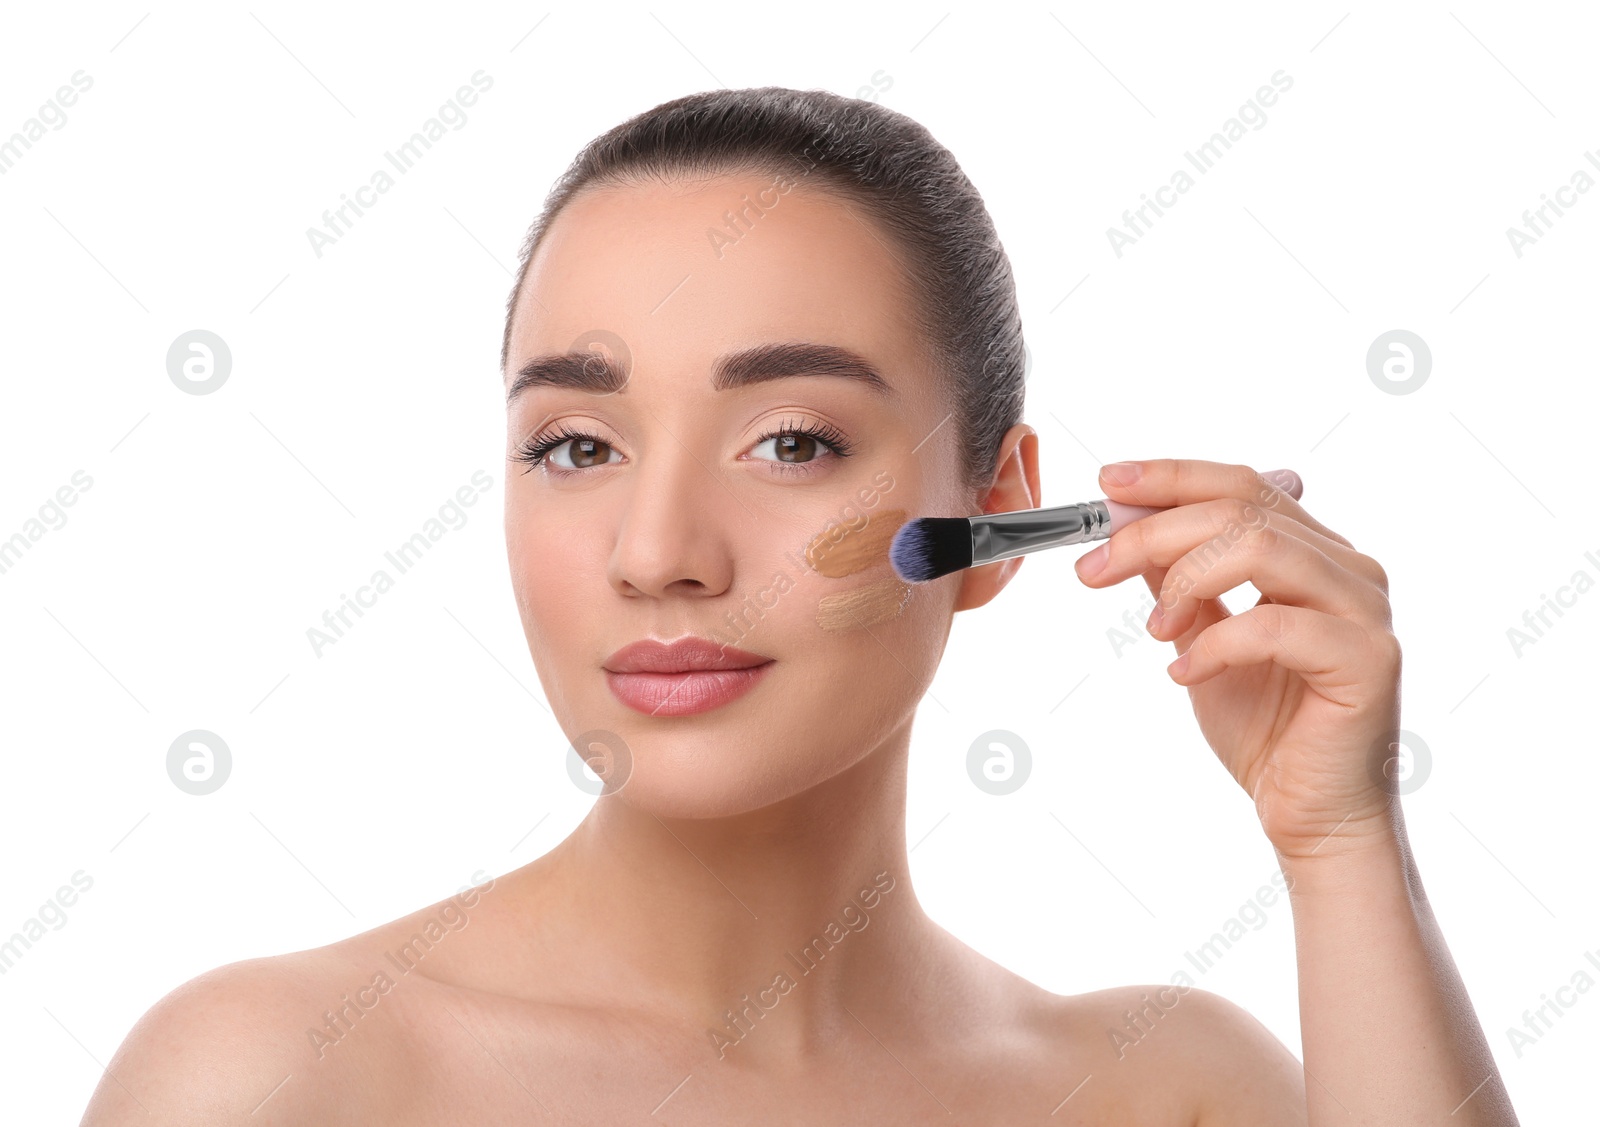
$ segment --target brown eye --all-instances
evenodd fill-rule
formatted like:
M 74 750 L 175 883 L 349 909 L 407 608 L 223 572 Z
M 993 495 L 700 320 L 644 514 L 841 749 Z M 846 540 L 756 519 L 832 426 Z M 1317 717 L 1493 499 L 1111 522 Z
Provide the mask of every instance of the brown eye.
M 810 435 L 789 433 L 780 435 L 774 437 L 775 449 L 779 460 L 787 462 L 806 462 L 814 459 L 819 445 L 816 439 Z
M 757 443 L 752 452 L 758 459 L 793 465 L 808 465 L 821 462 L 830 457 L 841 457 L 847 455 L 850 447 L 844 437 L 836 432 L 816 433 L 802 427 L 786 426 L 777 431 L 768 433 Z M 770 457 L 766 452 L 769 445 L 773 448 Z
M 762 435 L 751 452 L 756 459 L 784 467 L 776 473 L 798 476 L 827 471 L 836 460 L 849 456 L 855 445 L 844 434 L 830 424 L 812 421 L 785 419 L 777 428 Z M 773 447 L 771 456 L 765 451 L 769 444 Z
M 606 463 L 610 459 L 611 448 L 608 444 L 596 439 L 588 438 L 570 440 L 571 451 L 570 458 L 573 468 L 585 468 Z
M 614 448 L 608 443 L 590 434 L 578 433 L 564 429 L 530 441 L 519 448 L 515 456 L 520 461 L 526 462 L 530 468 L 541 467 L 556 475 L 575 473 L 585 469 L 621 460 Z

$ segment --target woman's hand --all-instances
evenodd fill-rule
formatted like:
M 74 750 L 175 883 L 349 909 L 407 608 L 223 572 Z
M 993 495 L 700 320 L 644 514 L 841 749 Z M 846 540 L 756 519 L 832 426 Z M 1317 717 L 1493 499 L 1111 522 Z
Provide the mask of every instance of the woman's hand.
M 1394 742 L 1399 732 L 1401 649 L 1392 632 L 1386 573 L 1378 563 L 1312 517 L 1295 499 L 1249 467 L 1195 460 L 1154 459 L 1104 468 L 1100 480 L 1110 500 L 1171 509 L 1128 524 L 1075 565 L 1083 583 L 1101 588 L 1140 573 L 1158 601 L 1150 626 L 1152 637 L 1172 640 L 1181 657 L 1168 668 L 1174 680 L 1188 687 L 1193 708 L 1207 742 L 1255 803 L 1264 831 L 1282 857 L 1334 854 L 1342 846 L 1392 834 Z M 1263 593 L 1254 608 L 1233 616 L 1217 596 L 1247 581 Z M 1135 477 L 1120 473 L 1128 466 L 1140 469 Z

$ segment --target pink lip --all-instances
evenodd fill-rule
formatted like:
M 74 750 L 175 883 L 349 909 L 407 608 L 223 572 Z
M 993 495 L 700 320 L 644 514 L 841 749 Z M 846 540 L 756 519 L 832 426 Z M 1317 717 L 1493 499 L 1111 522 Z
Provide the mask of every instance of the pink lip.
M 678 716 L 700 713 L 720 707 L 747 693 L 761 680 L 773 659 L 690 635 L 668 644 L 646 638 L 617 650 L 603 663 L 608 685 L 620 702 L 640 712 L 656 716 Z

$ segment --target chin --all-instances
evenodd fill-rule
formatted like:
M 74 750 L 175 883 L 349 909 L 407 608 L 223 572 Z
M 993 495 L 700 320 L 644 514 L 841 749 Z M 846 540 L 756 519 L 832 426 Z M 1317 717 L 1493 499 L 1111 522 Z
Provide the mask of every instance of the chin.
M 711 734 L 701 729 L 674 733 L 628 733 L 625 737 L 633 759 L 625 782 L 602 798 L 666 819 L 706 820 L 729 818 L 751 813 L 801 794 L 849 766 L 848 762 L 832 765 L 820 758 L 816 743 L 801 740 L 788 750 L 775 745 L 769 730 L 740 734 Z

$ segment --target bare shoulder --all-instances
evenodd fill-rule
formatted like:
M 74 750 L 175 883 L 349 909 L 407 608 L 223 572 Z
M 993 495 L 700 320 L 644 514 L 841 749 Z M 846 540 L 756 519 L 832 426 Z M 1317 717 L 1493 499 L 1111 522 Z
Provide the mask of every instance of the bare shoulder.
M 336 946 L 227 964 L 191 978 L 158 1000 L 135 1024 L 108 1065 L 83 1115 L 81 1127 L 119 1127 L 123 1124 L 158 1122 L 175 1127 L 189 1125 L 309 1123 L 330 1116 L 336 1105 L 342 1117 L 358 1111 L 357 1119 L 384 1111 L 380 1106 L 351 1107 L 353 1092 L 363 1093 L 357 1104 L 381 1102 L 383 1089 L 369 1080 L 397 1070 L 393 1040 L 373 1034 L 331 1055 L 317 1037 L 326 1029 L 323 1014 L 338 1010 L 363 981 L 348 948 Z M 357 1074 L 367 1083 L 351 1084 Z
M 491 882 L 324 947 L 226 964 L 186 981 L 156 1002 L 131 1029 L 101 1078 L 82 1119 L 82 1127 L 106 1127 L 155 1121 L 170 1125 L 249 1123 L 251 1127 L 323 1121 L 402 1123 L 417 1112 L 412 1098 L 429 1075 L 426 1042 L 415 1034 L 438 1018 L 431 979 L 420 965 L 442 966 L 439 943 L 463 927 Z
M 1116 987 L 1075 996 L 1081 1026 L 1085 1019 L 1100 1032 L 1100 1058 L 1110 1076 L 1125 1068 L 1127 1077 L 1144 1076 L 1169 1092 L 1170 1111 L 1196 1127 L 1306 1124 L 1307 1114 L 1302 1065 L 1284 1043 L 1243 1007 L 1212 991 L 1167 983 Z

